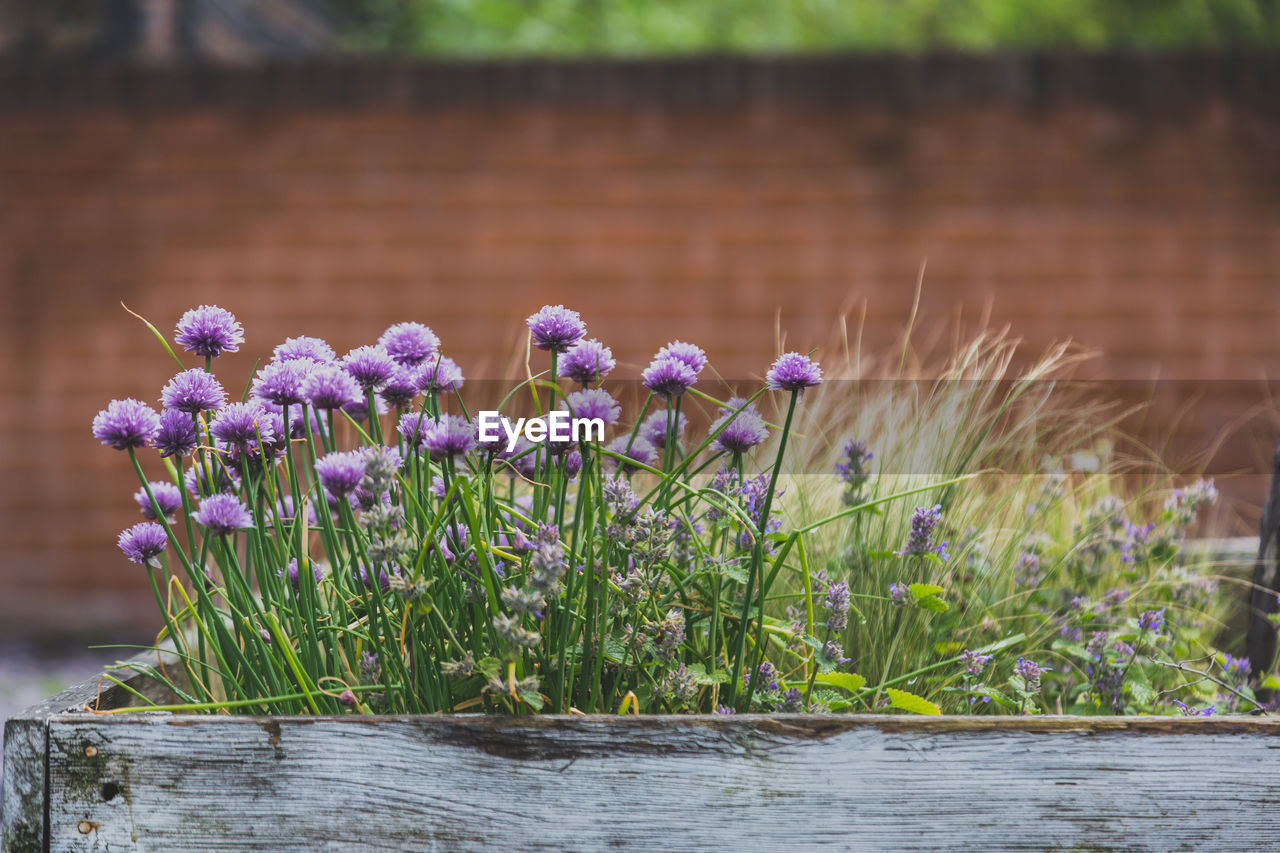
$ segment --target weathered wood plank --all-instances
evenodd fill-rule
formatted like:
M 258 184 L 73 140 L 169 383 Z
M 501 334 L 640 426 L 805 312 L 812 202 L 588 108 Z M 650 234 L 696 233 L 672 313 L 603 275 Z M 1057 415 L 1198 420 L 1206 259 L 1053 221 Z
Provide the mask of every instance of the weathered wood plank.
M 54 850 L 445 850 L 756 849 L 1105 849 L 1148 850 L 1280 849 L 1280 720 L 895 718 L 877 717 L 520 718 L 450 717 L 384 718 L 231 718 L 148 714 L 133 718 L 72 716 L 53 719 L 49 728 L 49 845 Z
M 127 691 L 98 675 L 68 688 L 6 721 L 3 776 L 3 802 L 0 806 L 0 852 L 5 853 L 39 853 L 47 849 L 45 836 L 47 729 L 49 718 L 65 712 L 78 712 L 87 707 L 108 708 L 127 707 L 139 701 Z M 132 670 L 116 669 L 107 672 L 154 701 L 171 701 L 172 695 L 156 682 Z M 132 660 L 154 663 L 157 655 L 150 651 Z M 166 654 L 166 663 L 170 664 L 175 660 Z

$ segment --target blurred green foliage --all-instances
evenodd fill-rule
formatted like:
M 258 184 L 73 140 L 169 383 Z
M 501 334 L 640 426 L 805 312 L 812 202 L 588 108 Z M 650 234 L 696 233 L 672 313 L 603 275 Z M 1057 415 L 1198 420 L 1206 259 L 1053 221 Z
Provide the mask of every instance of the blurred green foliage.
M 359 51 L 452 56 L 585 55 L 632 56 L 725 53 L 902 52 L 933 50 L 985 51 L 1031 49 L 1163 49 L 1261 47 L 1280 45 L 1280 0 L 329 0 L 349 48 Z

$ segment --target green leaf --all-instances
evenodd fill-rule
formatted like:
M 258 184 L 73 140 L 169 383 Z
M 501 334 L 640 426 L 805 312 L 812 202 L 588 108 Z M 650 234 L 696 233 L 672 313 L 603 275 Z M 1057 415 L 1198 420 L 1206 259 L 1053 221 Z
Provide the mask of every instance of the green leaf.
M 932 595 L 917 599 L 917 605 L 922 608 L 937 612 L 946 612 L 950 609 L 946 602 L 936 596 Z
M 488 677 L 493 678 L 498 676 L 502 668 L 502 661 L 494 657 L 485 657 L 476 662 L 476 670 Z
M 1269 674 L 1262 682 L 1259 686 L 1263 689 L 1273 690 L 1280 689 L 1280 679 L 1274 674 Z
M 870 558 L 877 559 L 890 559 L 897 555 L 891 550 L 877 550 L 870 549 L 862 551 L 862 554 Z
M 743 564 L 735 562 L 725 562 L 721 567 L 725 575 L 730 579 L 745 585 L 748 581 L 748 567 Z
M 537 690 L 526 690 L 519 692 L 520 700 L 536 711 L 543 709 L 544 701 L 542 696 Z
M 913 583 L 907 587 L 916 599 L 932 596 L 937 596 L 945 591 L 943 587 L 933 584 Z
M 614 663 L 623 663 L 626 656 L 626 646 L 622 641 L 612 637 L 605 640 L 603 652 L 604 657 Z
M 941 715 L 941 709 L 934 703 L 912 693 L 892 688 L 886 688 L 886 693 L 892 706 L 912 713 L 926 715 Z
M 1128 691 L 1135 702 L 1141 705 L 1149 707 L 1154 701 L 1157 695 L 1156 691 L 1150 683 L 1146 672 L 1140 667 L 1135 666 L 1130 669 L 1129 676 Z
M 866 682 L 864 677 L 855 673 L 833 673 L 818 674 L 815 680 L 817 683 L 830 685 L 853 693 L 863 688 Z
M 708 674 L 705 667 L 702 663 L 695 663 L 687 666 L 688 673 L 694 677 L 696 683 L 700 685 L 706 685 L 722 683 L 727 683 L 730 679 L 729 674 L 724 671 L 718 670 Z

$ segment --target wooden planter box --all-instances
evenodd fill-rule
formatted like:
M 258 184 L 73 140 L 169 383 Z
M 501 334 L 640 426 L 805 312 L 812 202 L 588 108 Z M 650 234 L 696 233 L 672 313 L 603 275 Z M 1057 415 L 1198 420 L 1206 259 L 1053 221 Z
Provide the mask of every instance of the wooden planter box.
M 114 686 L 99 695 L 97 679 L 58 695 L 6 723 L 3 829 L 4 851 L 159 850 L 632 850 L 937 849 L 1138 850 L 1280 849 L 1280 729 L 1280 720 L 1268 718 L 1041 718 L 777 715 L 725 717 L 234 717 L 152 713 L 104 716 L 84 712 L 85 705 L 118 706 L 127 694 Z
M 134 697 L 104 680 L 92 679 L 24 712 L 5 724 L 3 843 L 5 853 L 96 850 L 389 850 L 790 850 L 795 849 L 1280 850 L 1280 718 L 1055 718 L 771 715 L 724 717 L 244 717 L 167 714 L 93 715 L 85 707 L 121 707 Z M 1211 553 L 1246 565 L 1257 539 L 1212 543 Z M 157 700 L 165 700 L 145 678 L 124 670 L 113 674 Z

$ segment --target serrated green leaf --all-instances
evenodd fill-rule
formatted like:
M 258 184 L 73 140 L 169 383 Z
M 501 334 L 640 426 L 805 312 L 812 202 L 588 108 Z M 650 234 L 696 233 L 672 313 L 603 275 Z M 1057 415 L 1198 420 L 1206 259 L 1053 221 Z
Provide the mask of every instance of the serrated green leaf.
M 1128 691 L 1135 702 L 1148 707 L 1155 700 L 1157 695 L 1156 691 L 1150 683 L 1146 672 L 1140 667 L 1131 667 L 1129 675 Z
M 916 599 L 932 596 L 937 596 L 945 591 L 943 587 L 933 584 L 913 583 L 907 587 Z
M 725 562 L 721 567 L 725 575 L 730 579 L 745 585 L 748 581 L 748 567 L 740 563 L 730 562 Z
M 946 602 L 936 596 L 932 595 L 917 599 L 917 605 L 922 608 L 937 612 L 946 612 L 950 609 Z
M 543 709 L 544 701 L 542 696 L 537 690 L 526 690 L 519 692 L 520 700 L 536 711 Z
M 941 715 L 941 708 L 932 702 L 909 692 L 887 687 L 886 692 L 892 706 L 912 713 L 926 715 Z
M 727 683 L 730 678 L 729 674 L 724 671 L 718 670 L 708 673 L 704 665 L 700 663 L 695 663 L 687 665 L 687 671 L 694 678 L 696 683 L 700 685 L 706 685 L 722 683 Z
M 851 693 L 856 692 L 864 687 L 866 680 L 863 676 L 855 673 L 832 673 L 819 674 L 814 682 L 833 686 L 847 691 Z
M 476 662 L 476 670 L 488 677 L 497 677 L 501 670 L 502 666 L 502 660 L 492 657 L 485 657 Z
M 622 663 L 626 655 L 626 645 L 621 641 L 614 638 L 608 638 L 605 642 L 603 652 L 604 657 L 614 663 Z

